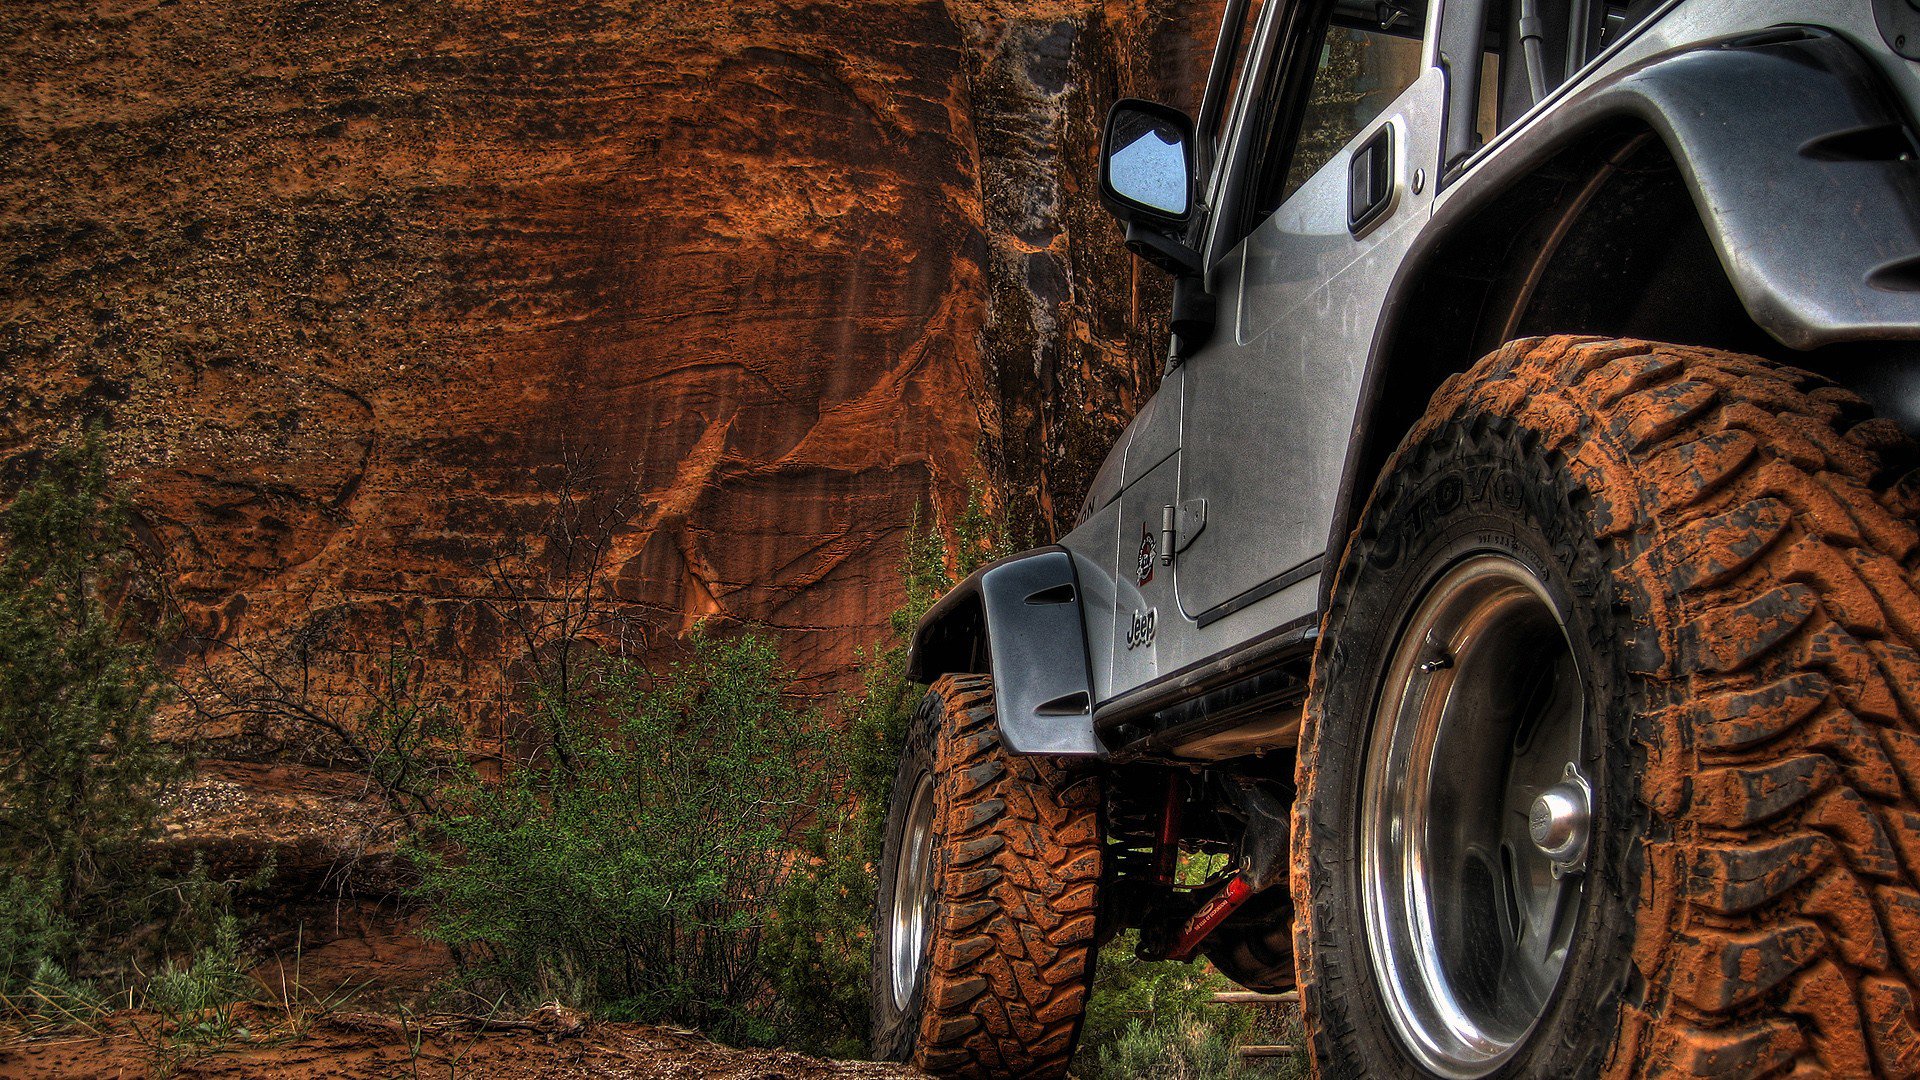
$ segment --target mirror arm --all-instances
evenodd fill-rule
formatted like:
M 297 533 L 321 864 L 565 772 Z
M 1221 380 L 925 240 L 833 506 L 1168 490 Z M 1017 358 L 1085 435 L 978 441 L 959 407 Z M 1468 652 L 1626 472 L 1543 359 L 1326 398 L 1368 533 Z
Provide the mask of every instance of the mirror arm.
M 1126 225 L 1124 243 L 1128 250 L 1177 277 L 1198 276 L 1202 273 L 1201 257 L 1198 252 L 1181 242 L 1137 222 L 1129 221 Z
M 1215 330 L 1217 309 L 1215 297 L 1206 290 L 1203 278 L 1195 274 L 1179 276 L 1175 278 L 1170 319 L 1172 358 L 1175 362 L 1186 360 L 1207 343 Z
M 1173 302 L 1170 314 L 1171 347 L 1170 364 L 1176 364 L 1191 356 L 1211 338 L 1216 322 L 1216 301 L 1205 285 L 1201 256 L 1192 248 L 1147 226 L 1129 221 L 1126 228 L 1125 244 L 1128 249 L 1174 276 Z

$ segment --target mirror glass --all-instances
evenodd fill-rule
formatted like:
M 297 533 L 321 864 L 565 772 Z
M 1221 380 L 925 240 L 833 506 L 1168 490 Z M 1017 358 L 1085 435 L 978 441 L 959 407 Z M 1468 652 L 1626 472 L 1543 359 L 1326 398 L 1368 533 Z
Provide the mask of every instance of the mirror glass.
M 1144 111 L 1126 110 L 1113 117 L 1110 130 L 1109 155 L 1109 182 L 1114 194 L 1150 209 L 1179 217 L 1187 212 L 1190 184 L 1182 130 L 1162 117 Z

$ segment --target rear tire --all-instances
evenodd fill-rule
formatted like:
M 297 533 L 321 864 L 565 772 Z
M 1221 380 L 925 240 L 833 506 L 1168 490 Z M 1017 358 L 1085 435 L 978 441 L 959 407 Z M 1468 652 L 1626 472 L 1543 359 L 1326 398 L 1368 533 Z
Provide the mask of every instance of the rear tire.
M 1920 1020 L 1914 1012 L 1920 933 L 1920 621 L 1913 483 L 1892 474 L 1912 461 L 1912 445 L 1850 393 L 1810 374 L 1712 350 L 1614 340 L 1557 338 L 1512 343 L 1446 384 L 1387 469 L 1342 562 L 1315 667 L 1299 762 L 1294 834 L 1296 946 L 1311 1049 L 1320 1075 L 1588 1076 L 1759 1076 L 1808 1069 L 1842 1076 L 1920 1072 Z M 1448 954 L 1476 918 L 1436 926 L 1431 953 L 1395 965 L 1395 928 L 1449 909 L 1443 890 L 1501 898 L 1525 892 L 1434 858 L 1473 837 L 1473 813 L 1454 809 L 1442 830 L 1365 833 L 1365 809 L 1409 786 L 1377 779 L 1404 709 L 1427 691 L 1401 657 L 1447 635 L 1433 630 L 1403 649 L 1403 637 L 1475 560 L 1527 580 L 1559 623 L 1582 697 L 1572 754 L 1587 800 L 1577 911 L 1560 960 L 1531 1014 L 1485 1010 L 1486 1027 L 1515 1037 L 1481 1053 L 1449 1033 L 1479 1031 L 1475 1002 L 1491 1002 L 1521 944 L 1479 949 L 1485 969 Z M 1512 720 L 1511 743 L 1442 762 L 1427 790 L 1470 792 L 1472 777 L 1506 785 L 1535 737 L 1532 721 Z M 1397 851 L 1424 852 L 1410 888 L 1433 902 L 1398 907 L 1369 899 L 1358 866 L 1394 867 Z M 1435 986 L 1464 1008 L 1422 1011 Z M 1497 946 L 1500 927 L 1534 924 L 1492 917 L 1481 928 Z M 1525 671 L 1523 648 L 1497 667 Z M 1560 648 L 1541 630 L 1540 655 Z
M 1015 754 L 1003 747 L 995 722 L 990 678 L 977 675 L 948 675 L 932 685 L 912 720 L 890 803 L 876 915 L 871 991 L 875 1057 L 910 1062 L 935 1076 L 1064 1077 L 1078 1036 L 1092 977 L 1101 853 L 1098 776 L 1069 769 L 1055 759 Z M 923 945 L 908 940 L 914 925 L 922 927 Z

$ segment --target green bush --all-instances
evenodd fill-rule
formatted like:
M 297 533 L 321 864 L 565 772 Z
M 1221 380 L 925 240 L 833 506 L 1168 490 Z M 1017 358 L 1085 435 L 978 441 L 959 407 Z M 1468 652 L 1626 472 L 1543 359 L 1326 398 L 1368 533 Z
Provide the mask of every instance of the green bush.
M 169 961 L 163 970 L 149 981 L 145 997 L 169 1029 L 172 1041 L 193 1044 L 221 1043 L 241 1033 L 233 1023 L 233 1007 L 248 997 L 254 985 L 244 971 L 238 921 L 230 914 L 220 916 L 208 941 L 194 952 L 185 965 Z
M 6 1000 L 13 1020 L 23 1022 L 29 1031 L 41 1029 L 64 1029 L 77 1024 L 86 1024 L 109 1010 L 96 989 L 85 982 L 72 977 L 53 960 L 42 958 L 26 978 L 16 980 Z
M 76 926 L 61 912 L 63 891 L 59 881 L 48 875 L 33 873 L 25 868 L 9 865 L 0 868 L 0 993 L 12 998 L 41 974 L 44 964 L 59 968 L 59 959 L 72 956 L 79 936 Z
M 1237 1055 L 1237 1041 L 1228 1033 L 1201 1021 L 1178 1025 L 1155 1019 L 1137 1019 L 1129 1021 L 1112 1040 L 1080 1052 L 1077 1074 L 1090 1080 L 1129 1080 L 1148 1076 L 1169 1080 L 1215 1080 L 1239 1076 L 1243 1070 Z
M 462 957 L 470 979 L 518 1004 L 556 1000 L 616 1017 L 692 1024 L 728 1040 L 762 1042 L 776 1038 L 784 1024 L 761 956 L 776 902 L 800 864 L 801 831 L 827 802 L 821 718 L 786 703 L 786 675 L 769 640 L 752 632 L 728 639 L 697 629 L 689 641 L 691 658 L 673 667 L 656 687 L 633 661 L 605 656 L 581 665 L 566 694 L 539 693 L 531 718 L 543 752 L 490 783 L 471 773 L 448 794 L 434 822 L 448 846 L 444 855 L 425 853 L 423 886 L 434 932 Z
M 105 1007 L 96 982 L 138 991 L 138 969 L 172 952 L 193 958 L 183 966 L 168 961 L 144 989 L 149 1003 L 191 1018 L 187 1024 L 223 1027 L 232 1004 L 250 986 L 240 973 L 239 929 L 231 914 L 233 889 L 255 883 L 211 882 L 198 862 L 185 876 L 155 872 L 146 845 L 155 838 L 165 790 L 185 771 L 182 758 L 153 734 L 164 683 L 150 644 L 160 633 L 153 596 L 133 557 L 131 502 L 111 481 L 99 434 L 51 452 L 0 515 L 0 1008 L 35 1028 L 83 1023 Z
M 162 784 L 177 773 L 179 762 L 153 735 L 152 721 L 162 693 L 145 634 L 126 599 L 132 578 L 129 503 L 108 479 L 106 456 L 96 435 L 52 453 L 0 516 L 0 906 L 0 991 L 37 978 L 36 972 L 72 968 L 77 954 L 130 922 L 145 890 L 136 851 L 155 831 Z
M 860 821 L 848 807 L 829 807 L 805 838 L 804 859 L 777 900 L 763 955 L 767 973 L 782 1003 L 778 1042 L 803 1051 L 833 1057 L 862 1057 L 866 1051 L 871 913 L 875 889 L 873 871 Z
M 1233 1077 L 1241 1071 L 1236 1052 L 1255 1022 L 1250 1011 L 1210 1004 L 1212 993 L 1236 987 L 1204 963 L 1147 962 L 1135 956 L 1136 935 L 1128 931 L 1101 950 L 1074 1073 L 1086 1080 L 1116 1080 L 1144 1076 L 1178 1078 Z
M 817 1052 L 851 1055 L 864 1047 L 871 908 L 887 790 L 917 691 L 904 678 L 907 636 L 923 612 L 962 574 L 997 554 L 992 525 L 975 496 L 954 526 L 954 556 L 938 527 L 910 526 L 903 569 L 907 599 L 891 618 L 892 640 L 863 659 L 862 687 L 835 728 L 785 704 L 786 679 L 770 643 L 754 633 L 726 640 L 698 630 L 689 641 L 693 656 L 656 686 L 627 658 L 596 656 L 580 629 L 592 621 L 598 547 L 566 558 L 562 595 L 574 598 L 571 622 L 530 619 L 503 603 L 501 618 L 522 630 L 520 754 L 495 781 L 471 771 L 435 796 L 429 843 L 415 844 L 433 933 L 451 945 L 473 990 L 525 1003 L 555 998 L 608 1015 L 689 1023 L 735 1041 L 777 1042 Z
M 849 795 L 863 827 L 866 856 L 878 864 L 887 804 L 909 721 L 923 690 L 904 676 L 911 635 L 923 616 L 950 589 L 978 567 L 1009 553 L 1000 530 L 985 512 L 978 488 L 973 490 L 948 540 L 937 519 L 924 527 L 918 515 L 909 526 L 901 568 L 906 598 L 889 617 L 889 641 L 864 655 L 861 674 L 862 688 L 845 711 L 845 742 L 851 763 Z
M 654 687 L 630 660 L 541 644 L 525 658 L 523 757 L 491 782 L 472 772 L 437 796 L 432 845 L 416 845 L 433 933 L 452 947 L 473 990 L 521 1004 L 556 999 L 606 1015 L 687 1023 L 734 1041 L 778 1043 L 842 1057 L 860 1053 L 866 1040 L 871 911 L 886 803 L 906 725 L 920 693 L 904 676 L 907 638 L 922 615 L 957 579 L 1004 550 L 976 493 L 954 526 L 950 544 L 939 524 L 910 526 L 902 568 L 906 598 L 890 619 L 891 638 L 863 658 L 862 689 L 847 704 L 837 729 L 785 704 L 785 679 L 769 642 L 753 633 L 728 640 L 698 630 L 689 641 L 693 656 Z

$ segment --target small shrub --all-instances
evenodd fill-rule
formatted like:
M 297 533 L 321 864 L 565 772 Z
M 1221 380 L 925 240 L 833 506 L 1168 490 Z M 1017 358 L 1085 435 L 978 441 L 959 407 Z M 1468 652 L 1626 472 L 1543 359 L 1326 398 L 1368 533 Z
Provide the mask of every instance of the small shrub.
M 866 1040 L 871 911 L 886 798 L 917 691 L 904 677 L 907 636 L 927 608 L 961 576 L 1002 551 L 976 493 L 953 528 L 951 546 L 938 526 L 911 526 L 902 567 L 907 599 L 891 618 L 892 640 L 864 657 L 861 687 L 836 731 L 783 703 L 785 679 L 769 642 L 751 633 L 728 641 L 699 630 L 691 640 L 692 657 L 654 687 L 634 662 L 618 656 L 591 657 L 579 629 L 593 623 L 586 600 L 567 608 L 577 615 L 539 622 L 522 663 L 521 759 L 490 784 L 471 771 L 439 795 L 431 822 L 435 845 L 416 844 L 433 932 L 452 947 L 473 990 L 519 1005 L 554 999 L 614 1016 L 686 1023 L 734 1041 L 774 1042 L 835 1056 L 858 1053 Z M 565 557 L 569 596 L 593 598 L 598 563 L 592 553 Z M 502 607 L 504 621 L 519 626 L 515 609 Z
M 1203 1023 L 1176 1025 L 1157 1020 L 1130 1019 L 1117 1036 L 1097 1047 L 1081 1051 L 1080 1061 L 1085 1062 L 1091 1052 L 1092 1065 L 1081 1065 L 1079 1075 L 1090 1080 L 1128 1080 L 1149 1076 L 1169 1080 L 1213 1080 L 1241 1075 L 1242 1067 L 1237 1055 L 1237 1040 L 1227 1033 Z
M 924 526 L 917 514 L 908 529 L 901 569 L 906 598 L 889 616 L 889 640 L 863 657 L 860 692 L 849 704 L 845 716 L 845 742 L 851 765 L 849 796 L 859 811 L 868 857 L 877 864 L 889 796 L 908 724 L 923 690 L 904 676 L 912 633 L 931 606 L 976 568 L 1009 553 L 1001 532 L 986 513 L 978 489 L 973 489 L 948 541 L 938 520 Z
M 153 737 L 151 721 L 161 693 L 148 648 L 110 603 L 129 572 L 127 500 L 111 486 L 97 438 L 55 453 L 39 476 L 18 492 L 0 524 L 0 731 L 0 850 L 10 866 L 40 865 L 62 885 L 62 903 L 110 872 L 113 859 L 150 831 L 157 814 L 157 782 L 172 772 L 173 758 Z
M 110 479 L 99 434 L 53 452 L 0 515 L 0 1009 L 31 1029 L 86 1024 L 105 1007 L 97 984 L 120 982 L 122 991 L 138 989 L 133 974 L 157 953 L 172 950 L 192 958 L 183 968 L 170 963 L 145 987 L 148 1000 L 181 1016 L 189 1028 L 223 1030 L 234 996 L 243 989 L 231 894 L 250 883 L 211 882 L 198 862 L 184 877 L 156 873 L 146 862 L 143 846 L 155 836 L 165 789 L 185 768 L 180 756 L 154 736 L 153 721 L 164 694 L 150 644 L 160 632 L 131 551 L 131 503 Z
M 1283 1013 L 1273 1009 L 1256 1024 L 1261 1040 L 1293 1047 L 1291 1055 L 1269 1061 L 1269 1072 L 1263 1074 L 1270 1080 L 1309 1080 L 1312 1074 L 1310 1055 L 1306 1047 L 1306 1035 L 1301 1014 L 1297 1006 L 1287 1008 Z
M 763 954 L 768 975 L 776 989 L 780 1006 L 776 1017 L 780 1043 L 806 1052 L 833 1057 L 864 1057 L 868 1022 L 867 1002 L 872 905 L 875 890 L 871 860 L 860 820 L 848 807 L 830 808 L 806 836 L 803 849 L 806 859 L 779 896 Z
M 1213 1005 L 1210 999 L 1213 992 L 1236 988 L 1204 962 L 1191 964 L 1140 961 L 1134 954 L 1136 935 L 1130 932 L 1115 939 L 1100 953 L 1093 992 L 1090 998 L 1075 1071 L 1084 1080 L 1117 1080 L 1142 1076 L 1178 1078 L 1232 1077 L 1241 1074 L 1237 1050 L 1255 1024 L 1248 1010 Z
M 13 1019 L 24 1024 L 28 1032 L 43 1029 L 63 1029 L 78 1025 L 87 1025 L 108 1011 L 104 1000 L 93 987 L 72 977 L 54 961 L 42 957 L 28 977 L 16 981 L 10 989 L 10 996 L 6 999 Z
M 249 997 L 253 984 L 243 969 L 239 924 L 232 914 L 221 916 L 208 943 L 195 951 L 185 966 L 171 962 L 148 983 L 146 994 L 149 1004 L 159 1013 L 172 1041 L 189 1044 L 219 1044 L 244 1033 L 233 1024 L 233 1008 Z
M 61 968 L 56 958 L 71 956 L 78 934 L 76 928 L 60 911 L 62 896 L 61 882 L 49 875 L 36 875 L 22 868 L 0 869 L 0 994 L 19 995 L 11 993 L 33 982 L 47 967 Z
M 775 1002 L 761 956 L 774 906 L 800 861 L 801 833 L 826 801 L 820 718 L 785 703 L 786 675 L 769 640 L 752 632 L 728 639 L 697 629 L 689 641 L 691 655 L 655 686 L 632 660 L 606 656 L 577 666 L 580 678 L 565 695 L 547 694 L 533 714 L 546 750 L 491 784 L 471 774 L 450 793 L 434 824 L 450 846 L 446 855 L 425 854 L 423 886 L 435 933 L 465 959 L 469 977 L 521 1005 L 555 999 L 615 1017 L 684 1023 L 735 1041 L 764 1042 L 776 1035 Z
M 451 764 L 465 747 L 465 736 L 446 701 L 432 694 L 424 684 L 417 657 L 409 650 L 393 645 L 377 668 L 368 699 L 357 711 L 357 722 L 350 726 L 361 769 L 376 790 L 382 792 L 411 828 L 431 812 L 433 794 L 452 777 Z
M 218 951 L 219 943 L 231 923 L 235 930 L 242 928 L 236 921 L 235 906 L 241 894 L 262 892 L 270 885 L 276 871 L 276 859 L 271 855 L 245 879 L 214 879 L 208 872 L 203 858 L 197 854 L 186 874 L 151 881 L 147 908 L 160 927 L 153 937 L 155 947 L 165 954 L 163 963 L 170 967 L 178 956 L 194 957 L 207 950 Z

